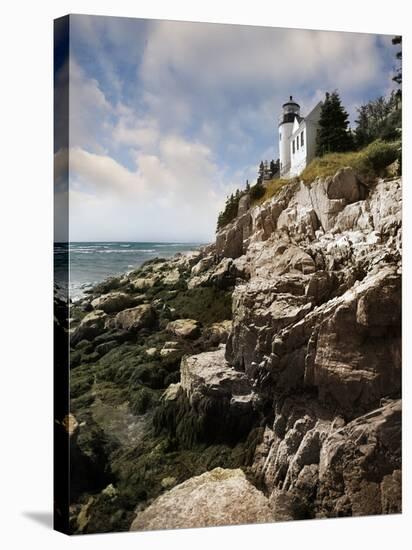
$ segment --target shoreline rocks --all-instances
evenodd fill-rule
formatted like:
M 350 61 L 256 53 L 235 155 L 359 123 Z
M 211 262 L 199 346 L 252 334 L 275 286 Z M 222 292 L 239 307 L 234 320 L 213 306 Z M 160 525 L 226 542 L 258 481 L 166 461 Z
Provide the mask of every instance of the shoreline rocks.
M 189 528 L 271 522 L 274 518 L 268 499 L 249 482 L 241 469 L 231 470 L 216 468 L 211 471 L 190 479 L 168 491 L 143 511 L 138 513 L 131 526 L 130 531 L 143 530 Z
M 166 325 L 166 330 L 176 336 L 182 338 L 188 338 L 192 339 L 198 337 L 200 334 L 200 326 L 197 320 L 190 319 L 180 319 L 173 321 L 169 322 L 167 326 Z
M 150 304 L 143 304 L 133 308 L 129 308 L 119 312 L 114 319 L 114 328 L 130 331 L 133 331 L 152 326 L 155 322 L 156 316 L 154 309 Z
M 367 189 L 351 169 L 343 169 L 331 178 L 318 178 L 310 185 L 294 180 L 262 205 L 251 207 L 246 198 L 240 205 L 238 217 L 216 235 L 216 242 L 189 255 L 151 261 L 126 276 L 110 279 L 89 290 L 87 299 L 73 308 L 71 339 L 73 368 L 71 397 L 80 440 L 104 473 L 96 487 L 113 487 L 109 494 L 94 495 L 84 518 L 84 501 L 80 530 L 91 532 L 107 526 L 137 529 L 167 528 L 401 512 L 401 284 L 402 262 L 401 178 L 375 181 Z M 125 444 L 127 435 L 117 438 L 108 418 L 101 414 L 96 428 L 97 410 L 129 411 L 132 425 L 143 417 L 148 430 L 139 451 Z M 121 499 L 128 497 L 129 511 L 119 510 Z M 136 520 L 131 511 L 138 502 Z

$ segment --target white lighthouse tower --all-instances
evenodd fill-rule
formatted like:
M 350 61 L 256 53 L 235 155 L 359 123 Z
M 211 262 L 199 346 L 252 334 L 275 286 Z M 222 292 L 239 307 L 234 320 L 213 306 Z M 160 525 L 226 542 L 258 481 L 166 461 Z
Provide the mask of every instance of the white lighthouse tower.
M 300 106 L 294 101 L 291 95 L 288 101 L 282 105 L 283 112 L 279 120 L 279 125 L 278 129 L 279 133 L 279 147 L 280 169 L 280 175 L 286 177 L 288 176 L 291 166 L 291 161 L 290 138 L 293 132 L 294 122 L 297 117 L 300 122 Z

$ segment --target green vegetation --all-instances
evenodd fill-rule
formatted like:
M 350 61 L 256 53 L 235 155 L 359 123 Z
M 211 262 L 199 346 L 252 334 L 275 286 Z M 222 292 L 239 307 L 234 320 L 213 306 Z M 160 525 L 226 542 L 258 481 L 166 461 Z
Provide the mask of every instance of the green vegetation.
M 233 445 L 237 442 L 245 440 L 257 421 L 257 416 L 253 413 L 239 420 L 239 413 L 231 413 L 227 399 L 222 397 L 205 396 L 200 402 L 194 405 L 190 403 L 184 392 L 180 390 L 176 398 L 172 401 L 161 402 L 155 411 L 153 422 L 157 435 L 165 433 L 177 441 L 182 448 L 189 449 L 198 444 L 203 443 L 211 444 L 224 443 Z
M 116 452 L 112 458 L 112 470 L 117 481 L 113 493 L 106 491 L 93 495 L 89 509 L 89 520 L 83 532 L 91 533 L 129 530 L 136 506 L 155 498 L 165 491 L 164 480 L 170 480 L 173 485 L 181 483 L 187 479 L 218 467 L 225 468 L 236 468 L 250 464 L 257 441 L 262 434 L 257 430 L 253 430 L 246 441 L 233 447 L 224 444 L 204 445 L 197 445 L 189 449 L 182 449 L 168 436 L 155 437 L 152 433 L 148 433 L 139 445 L 127 452 Z M 88 497 L 83 499 L 86 503 Z
M 225 207 L 223 211 L 219 213 L 217 223 L 217 231 L 225 226 L 235 219 L 237 217 L 239 201 L 242 195 L 243 196 L 245 192 L 241 192 L 238 188 L 235 193 L 230 195 L 226 200 Z
M 313 181 L 318 177 L 322 177 L 333 176 L 340 169 L 347 166 L 351 167 L 362 177 L 368 180 L 385 175 L 385 169 L 396 160 L 400 161 L 401 151 L 401 143 L 398 141 L 388 142 L 378 139 L 360 151 L 341 153 L 330 153 L 323 156 L 315 158 L 305 169 L 299 177 L 308 184 Z
M 205 325 L 233 318 L 232 317 L 232 308 L 231 293 L 211 287 L 198 287 L 200 288 L 189 289 L 178 294 L 173 299 L 169 300 L 168 305 L 175 309 L 175 318 L 189 318 L 194 319 Z
M 326 92 L 321 111 L 319 122 L 319 128 L 317 134 L 317 155 L 322 156 L 325 154 L 333 152 L 345 152 L 353 149 L 353 138 L 351 133 L 348 129 L 349 121 L 349 116 L 342 105 L 340 97 L 336 90 L 331 93 Z
M 269 180 L 263 188 L 263 194 L 261 194 L 256 198 L 252 201 L 252 205 L 262 204 L 264 202 L 277 194 L 283 187 L 292 181 L 288 179 L 277 178 Z
M 277 179 L 279 177 L 280 167 L 280 161 L 278 158 L 276 161 L 272 159 L 270 162 L 266 161 L 260 161 L 256 183 L 251 187 L 247 179 L 245 187 L 242 191 L 237 188 L 236 192 L 227 197 L 224 209 L 218 214 L 217 232 L 236 218 L 238 214 L 239 201 L 244 195 L 249 194 L 252 203 L 255 203 L 265 196 L 265 189 L 270 181 Z
M 251 202 L 254 203 L 263 197 L 265 192 L 265 188 L 264 187 L 261 179 L 259 178 L 254 186 L 251 187 L 250 194 Z
M 396 52 L 396 59 L 398 60 L 399 64 L 396 70 L 396 72 L 392 80 L 398 84 L 401 88 L 402 82 L 402 49 L 401 49 Z M 402 36 L 398 35 L 392 39 L 392 44 L 396 46 L 397 45 L 402 45 Z M 397 91 L 399 98 L 401 98 L 402 94 L 401 89 L 400 87 Z
M 186 288 L 188 271 L 182 272 L 181 281 L 172 287 L 159 281 L 145 292 L 156 310 L 158 323 L 155 327 L 125 334 L 115 329 L 107 329 L 91 342 L 81 341 L 71 350 L 71 411 L 80 425 L 71 453 L 73 469 L 72 480 L 72 528 L 74 532 L 101 532 L 128 529 L 137 505 L 157 496 L 166 490 L 164 479 L 174 479 L 174 484 L 217 466 L 232 468 L 244 464 L 251 444 L 243 441 L 232 447 L 228 441 L 202 441 L 198 435 L 205 432 L 196 428 L 193 414 L 188 414 L 188 422 L 182 422 L 177 435 L 165 429 L 158 433 L 153 417 L 158 417 L 163 406 L 161 396 L 168 385 L 180 381 L 180 362 L 183 355 L 199 353 L 211 348 L 206 336 L 193 340 L 175 337 L 165 330 L 167 323 L 177 318 L 193 318 L 206 327 L 215 322 L 231 318 L 231 292 L 213 287 Z M 158 271 L 163 267 L 156 261 L 148 263 L 135 271 L 134 276 L 150 276 L 153 263 Z M 161 355 L 165 342 L 176 339 L 176 348 L 172 353 Z M 83 313 L 80 308 L 73 306 L 73 317 L 80 319 Z M 117 281 L 99 285 L 99 289 L 110 290 L 109 283 L 118 286 Z M 126 292 L 139 293 L 126 286 Z M 191 441 L 190 449 L 182 443 Z M 165 262 L 164 271 L 171 267 Z
M 401 133 L 402 117 L 402 111 L 399 107 L 399 100 L 398 91 L 394 91 L 386 98 L 382 96 L 363 105 L 357 109 L 358 115 L 356 122 L 357 126 L 355 130 L 355 143 L 358 148 L 363 147 L 368 144 L 377 139 L 392 140 L 399 138 Z
M 396 51 L 396 58 L 399 63 L 392 80 L 397 84 L 398 88 L 394 90 L 386 97 L 382 96 L 368 102 L 357 109 L 358 116 L 354 133 L 348 129 L 349 117 L 341 102 L 338 92 L 326 93 L 321 112 L 317 137 L 317 158 L 303 171 L 302 178 L 306 181 L 310 181 L 319 176 L 331 175 L 338 169 L 344 166 L 351 166 L 361 175 L 367 178 L 371 178 L 382 175 L 385 168 L 395 160 L 399 159 L 399 170 L 401 166 L 401 145 L 399 141 L 401 137 L 402 115 L 401 102 L 402 68 L 401 64 L 402 56 L 402 49 Z M 396 36 L 391 40 L 395 46 L 403 44 L 401 36 Z

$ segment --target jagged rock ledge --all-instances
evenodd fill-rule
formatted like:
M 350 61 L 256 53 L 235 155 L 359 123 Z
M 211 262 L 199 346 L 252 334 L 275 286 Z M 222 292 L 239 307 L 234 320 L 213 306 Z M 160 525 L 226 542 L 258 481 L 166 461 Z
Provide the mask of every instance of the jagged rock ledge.
M 216 246 L 193 267 L 191 285 L 216 284 L 217 279 L 235 282 L 232 305 L 233 321 L 225 352 L 204 353 L 181 361 L 181 387 L 195 410 L 210 395 L 226 395 L 222 390 L 240 379 L 251 390 L 244 393 L 256 424 L 264 428 L 249 471 L 268 496 L 277 520 L 400 512 L 401 508 L 400 394 L 401 376 L 401 178 L 379 180 L 367 186 L 348 168 L 339 171 L 333 178 L 317 179 L 311 186 L 296 181 L 282 189 L 278 195 L 260 206 L 250 209 L 241 205 L 239 216 L 217 235 Z
M 341 170 L 332 178 L 317 179 L 310 185 L 295 181 L 283 187 L 277 196 L 256 207 L 242 200 L 237 218 L 217 234 L 216 243 L 186 256 L 149 262 L 133 273 L 98 284 L 76 308 L 71 330 L 74 414 L 78 423 L 74 444 L 80 447 L 76 456 L 86 457 L 100 473 L 93 489 L 102 491 L 94 503 L 76 513 L 82 517 L 80 531 L 93 530 L 100 513 L 103 517 L 98 525 L 105 525 L 108 502 L 104 487 L 112 482 L 111 494 L 127 495 L 129 507 L 137 505 L 136 513 L 128 512 L 120 521 L 121 528 L 131 528 L 140 529 L 209 525 L 225 524 L 264 521 L 401 512 L 401 275 L 401 178 L 383 179 L 365 185 L 350 168 Z M 144 450 L 132 451 L 123 432 L 114 445 L 107 442 L 114 429 L 101 411 L 132 410 L 132 424 L 143 420 L 152 440 L 144 439 Z M 181 469 L 179 456 L 189 453 L 195 465 Z M 216 498 L 216 513 L 204 514 L 199 506 L 207 506 Z M 250 504 L 250 513 L 237 511 L 242 498 Z M 101 442 L 107 457 L 96 451 Z M 110 506 L 115 510 L 117 497 L 111 497 Z M 109 471 L 114 460 L 117 471 Z M 241 466 L 248 480 L 237 470 Z M 226 466 L 217 472 L 214 466 Z

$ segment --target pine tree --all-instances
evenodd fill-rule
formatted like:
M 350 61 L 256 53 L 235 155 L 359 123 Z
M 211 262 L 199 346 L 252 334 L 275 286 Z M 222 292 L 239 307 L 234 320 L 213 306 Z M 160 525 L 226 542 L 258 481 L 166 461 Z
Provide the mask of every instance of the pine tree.
M 392 80 L 398 84 L 399 85 L 403 84 L 402 83 L 402 67 L 401 63 L 402 59 L 402 50 L 401 50 L 396 53 L 396 59 L 399 60 L 400 64 L 395 75 Z M 402 45 L 402 37 L 400 36 L 395 36 L 392 40 L 392 44 L 395 45 Z
M 391 79 L 399 85 L 399 87 L 396 92 L 396 98 L 400 101 L 402 97 L 402 50 L 401 48 L 396 54 L 396 58 L 399 62 L 399 65 L 396 71 L 395 76 Z M 402 38 L 401 36 L 395 36 L 392 40 L 392 45 L 398 45 L 402 48 Z
M 358 119 L 354 122 L 358 125 L 355 130 L 355 142 L 357 147 L 360 148 L 366 145 L 372 141 L 371 136 L 369 121 L 368 110 L 368 105 L 363 105 L 357 109 L 358 115 Z
M 264 163 L 265 162 L 261 161 L 259 167 L 257 181 L 257 183 L 261 183 L 263 182 L 264 170 Z
M 385 139 L 390 140 L 399 138 L 399 129 L 401 125 L 401 113 L 398 107 L 397 91 L 392 91 L 390 95 L 386 97 L 381 96 L 361 106 L 357 109 L 358 117 L 356 121 L 355 138 L 356 147 L 362 147 L 370 143 L 376 139 Z
M 335 91 L 331 93 L 327 92 L 322 106 L 319 123 L 319 127 L 317 135 L 317 155 L 320 156 L 330 152 L 342 152 L 350 150 L 353 146 L 353 141 L 351 133 L 348 129 L 349 121 L 349 116 L 342 104 L 338 92 Z
M 280 161 L 281 160 L 277 159 L 276 162 L 273 160 L 271 160 L 270 165 L 270 167 L 271 177 L 274 177 L 279 171 Z
M 246 181 L 246 188 L 245 186 L 246 193 L 249 193 L 250 189 L 250 186 L 248 178 Z

